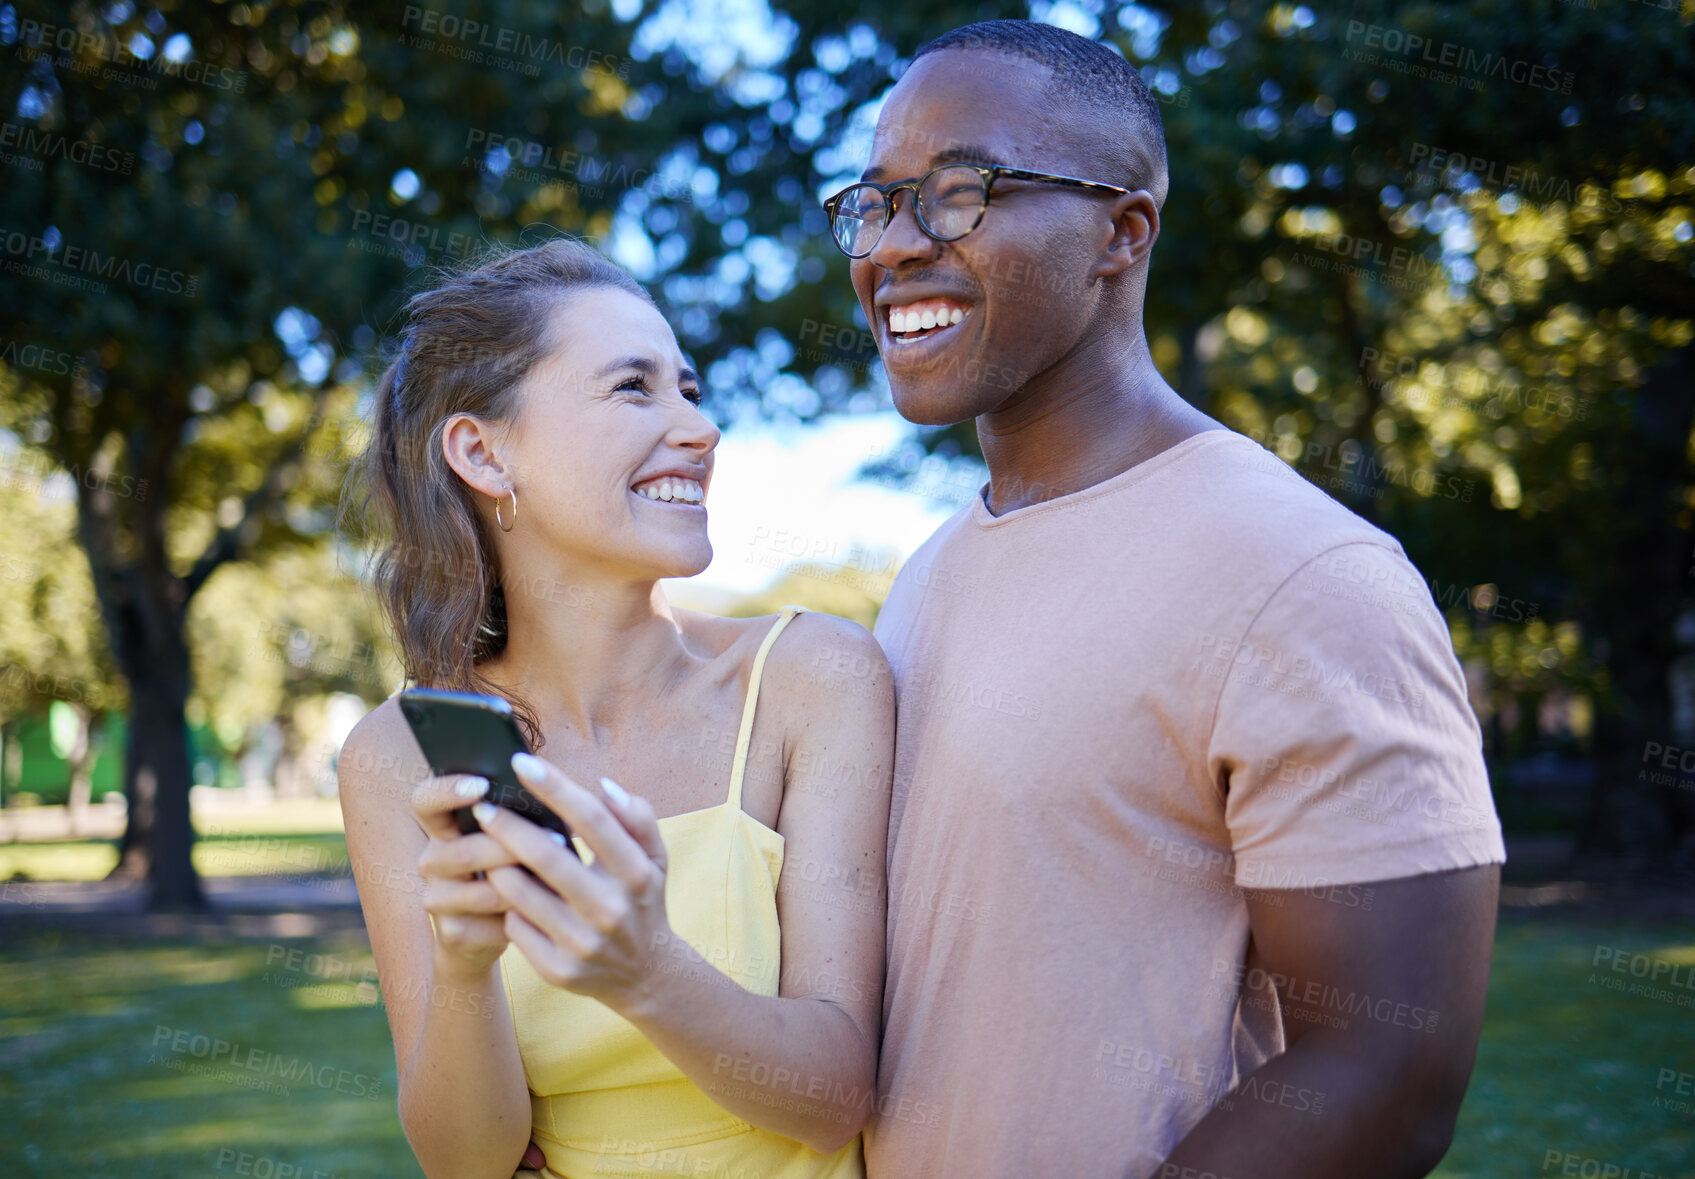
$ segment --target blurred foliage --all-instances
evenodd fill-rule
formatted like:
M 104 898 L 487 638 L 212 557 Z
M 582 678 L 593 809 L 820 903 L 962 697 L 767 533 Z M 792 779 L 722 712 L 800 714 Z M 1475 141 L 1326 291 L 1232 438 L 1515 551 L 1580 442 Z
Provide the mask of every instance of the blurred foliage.
M 887 389 L 817 201 L 863 167 L 877 104 L 920 42 L 980 17 L 1036 15 L 1109 40 L 1144 70 L 1165 118 L 1173 174 L 1147 311 L 1153 355 L 1178 390 L 1404 540 L 1480 676 L 1485 712 L 1542 718 L 1491 736 L 1497 753 L 1530 753 L 1551 727 L 1622 772 L 1645 739 L 1677 738 L 1666 681 L 1683 651 L 1674 624 L 1690 608 L 1692 372 L 1695 4 L 1524 5 L 1513 0 L 1357 0 L 1332 12 L 1265 0 L 886 6 L 834 3 L 769 8 L 765 0 L 483 0 L 446 4 L 30 2 L 0 4 L 0 90 L 12 153 L 0 202 L 0 303 L 8 380 L 0 427 L 78 478 L 78 522 L 116 664 L 137 707 L 189 708 L 189 647 L 197 674 L 243 679 L 244 616 L 333 650 L 373 641 L 367 624 L 308 592 L 331 540 L 336 481 L 359 434 L 357 403 L 410 294 L 490 241 L 529 242 L 562 231 L 591 237 L 651 285 L 708 378 L 708 408 L 724 422 L 886 406 Z M 374 690 L 365 671 L 306 667 L 193 698 L 225 729 L 318 689 Z M 915 436 L 914 446 L 951 455 L 976 451 L 970 425 Z M 1687 830 L 1688 804 L 1669 796 L 1666 830 Z M 189 610 L 203 584 L 219 604 Z
M 54 700 L 84 705 L 94 711 L 125 707 L 125 685 L 113 666 L 104 638 L 84 556 L 75 543 L 71 478 L 18 448 L 0 454 L 0 717 L 44 710 Z
M 863 560 L 831 565 L 812 562 L 798 562 L 766 589 L 743 600 L 732 612 L 733 616 L 756 617 L 775 613 L 785 605 L 793 604 L 856 621 L 868 629 L 874 627 L 877 615 L 898 570 L 898 557 L 867 554 Z

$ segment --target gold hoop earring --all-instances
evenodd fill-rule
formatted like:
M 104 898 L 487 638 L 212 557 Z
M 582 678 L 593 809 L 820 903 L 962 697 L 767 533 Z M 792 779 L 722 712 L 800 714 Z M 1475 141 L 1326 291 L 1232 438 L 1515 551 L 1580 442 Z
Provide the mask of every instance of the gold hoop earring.
M 517 513 L 517 500 L 515 488 L 509 488 L 508 493 L 511 497 L 512 504 L 511 523 L 502 518 L 501 511 L 503 501 L 500 497 L 495 500 L 495 511 L 497 523 L 503 532 L 511 532 L 516 521 Z

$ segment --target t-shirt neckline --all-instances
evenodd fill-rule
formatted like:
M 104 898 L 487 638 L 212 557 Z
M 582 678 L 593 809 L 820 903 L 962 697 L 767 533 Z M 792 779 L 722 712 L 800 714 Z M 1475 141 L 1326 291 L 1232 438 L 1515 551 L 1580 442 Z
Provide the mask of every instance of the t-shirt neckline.
M 1016 508 L 996 516 L 989 511 L 983 495 L 990 485 L 987 481 L 976 491 L 971 506 L 971 520 L 981 528 L 995 527 L 1052 510 L 1070 507 L 1082 501 L 1132 485 L 1202 448 L 1225 438 L 1241 437 L 1235 431 L 1226 427 L 1199 432 L 1116 474 L 1087 487 L 1065 495 Z

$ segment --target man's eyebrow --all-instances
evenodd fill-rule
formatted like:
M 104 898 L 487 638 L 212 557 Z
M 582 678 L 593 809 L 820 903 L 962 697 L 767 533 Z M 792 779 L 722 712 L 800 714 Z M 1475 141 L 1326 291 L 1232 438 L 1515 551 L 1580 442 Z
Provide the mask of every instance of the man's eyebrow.
M 1006 161 L 995 152 L 981 145 L 975 144 L 961 144 L 935 153 L 930 159 L 930 167 L 953 162 L 964 162 L 1005 165 Z M 880 180 L 885 174 L 885 170 L 874 165 L 862 173 L 862 180 L 871 181 Z

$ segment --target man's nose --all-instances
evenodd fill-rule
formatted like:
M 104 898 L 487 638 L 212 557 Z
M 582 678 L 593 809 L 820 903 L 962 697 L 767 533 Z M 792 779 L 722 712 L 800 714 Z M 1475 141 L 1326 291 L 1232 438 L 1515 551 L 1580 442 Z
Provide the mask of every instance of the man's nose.
M 910 189 L 902 189 L 891 196 L 889 219 L 868 258 L 877 265 L 890 270 L 898 269 L 902 262 L 918 258 L 934 258 L 940 245 L 920 228 L 917 217 L 917 193 Z

